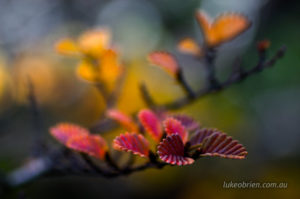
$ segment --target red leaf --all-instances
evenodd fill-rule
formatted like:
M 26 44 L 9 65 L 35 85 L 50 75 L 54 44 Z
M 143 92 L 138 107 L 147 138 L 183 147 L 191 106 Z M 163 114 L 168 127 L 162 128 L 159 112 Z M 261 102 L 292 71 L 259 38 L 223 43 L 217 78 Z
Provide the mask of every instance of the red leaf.
M 184 156 L 184 145 L 181 138 L 179 134 L 173 134 L 168 136 L 158 145 L 157 152 L 161 160 L 167 163 L 175 165 L 180 165 L 178 166 L 184 165 L 191 164 L 195 161 L 191 158 L 187 157 Z
M 92 135 L 85 134 L 81 135 L 75 136 L 69 139 L 66 144 L 67 147 L 77 151 L 83 152 L 100 159 L 104 159 L 104 157 L 108 147 L 107 146 L 106 142 L 101 136 L 97 135 Z
M 148 156 L 149 154 L 149 144 L 147 140 L 140 134 L 130 133 L 126 132 L 128 133 L 122 134 L 114 139 L 113 144 L 114 149 L 122 151 L 130 152 L 136 155 L 138 155 L 142 157 Z
M 138 117 L 140 121 L 145 129 L 151 136 L 156 142 L 159 142 L 163 134 L 162 127 L 158 118 L 156 114 L 150 110 L 146 109 L 139 111 Z
M 57 140 L 63 144 L 66 144 L 69 139 L 75 136 L 84 135 L 88 135 L 89 133 L 90 132 L 86 129 L 74 124 L 66 123 L 61 123 L 49 129 L 52 136 L 56 138 Z
M 214 129 L 207 130 L 205 129 L 202 134 L 203 135 L 198 138 L 199 142 L 202 139 L 201 144 L 202 142 L 202 146 L 198 149 L 201 151 L 201 156 L 216 156 L 225 158 L 238 159 L 244 159 L 247 154 L 248 153 L 243 145 L 239 144 L 237 140 L 233 140 L 232 138 L 224 133 Z M 205 137 L 203 136 L 205 133 Z
M 128 131 L 137 133 L 138 132 L 138 128 L 137 126 L 132 119 L 132 118 L 125 114 L 119 111 L 114 109 L 111 109 L 107 111 L 107 116 L 112 119 L 116 121 L 122 125 L 122 126 L 128 130 Z
M 266 40 L 259 41 L 257 45 L 258 52 L 259 51 L 264 51 L 268 49 L 270 47 L 271 43 L 269 40 L 265 39 Z
M 179 120 L 172 118 L 168 118 L 163 122 L 164 124 L 165 130 L 168 135 L 171 135 L 176 133 L 179 134 L 184 144 L 188 139 L 188 133 L 185 129 L 185 128 L 181 123 Z
M 212 134 L 217 130 L 215 129 L 208 129 L 205 128 L 201 129 L 197 131 L 196 132 L 192 137 L 190 140 L 190 143 L 193 147 L 193 145 L 197 145 L 203 142 L 204 139 Z
M 177 61 L 174 57 L 174 56 L 167 52 L 153 52 L 148 55 L 148 60 L 151 64 L 156 65 L 162 68 L 168 72 L 168 73 L 174 77 L 176 77 L 179 71 L 179 67 Z
M 186 115 L 180 114 L 176 114 L 178 115 L 174 115 L 170 116 L 177 120 L 181 122 L 181 123 L 185 128 L 188 131 L 193 131 L 199 128 L 200 128 L 200 124 L 193 119 L 193 118 Z

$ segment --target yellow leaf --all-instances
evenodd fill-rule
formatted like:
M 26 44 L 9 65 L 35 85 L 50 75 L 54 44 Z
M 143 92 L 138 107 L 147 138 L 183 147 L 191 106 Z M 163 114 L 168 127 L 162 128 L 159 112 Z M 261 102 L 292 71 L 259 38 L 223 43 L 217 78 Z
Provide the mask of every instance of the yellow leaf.
M 66 39 L 62 39 L 56 43 L 55 48 L 58 53 L 65 55 L 78 55 L 79 51 L 78 47 L 77 46 L 73 40 L 69 38 L 64 38 Z
M 97 82 L 98 80 L 98 74 L 97 67 L 93 66 L 91 62 L 85 59 L 79 63 L 79 64 L 77 68 L 77 75 L 81 78 L 87 81 L 93 82 Z
M 109 30 L 105 28 L 100 28 L 102 29 L 91 30 L 84 33 L 79 37 L 79 41 L 78 42 L 80 50 L 85 54 L 91 56 L 95 58 L 99 58 L 105 49 L 109 48 L 110 43 L 111 39 L 111 34 Z
M 120 64 L 118 59 L 118 55 L 115 51 L 111 50 L 106 50 L 100 60 L 100 79 L 109 87 L 107 88 L 112 88 L 114 85 L 116 81 L 120 76 L 122 72 L 122 68 Z

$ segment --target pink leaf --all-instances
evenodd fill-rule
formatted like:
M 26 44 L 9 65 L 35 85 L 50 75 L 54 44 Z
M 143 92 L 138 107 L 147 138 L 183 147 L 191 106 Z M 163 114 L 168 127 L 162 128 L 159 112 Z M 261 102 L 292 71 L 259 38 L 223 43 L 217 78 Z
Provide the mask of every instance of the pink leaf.
M 123 151 L 130 152 L 136 155 L 138 155 L 142 157 L 147 157 L 149 154 L 149 144 L 147 140 L 141 134 L 129 133 L 124 133 L 126 134 L 122 134 L 114 139 L 113 144 L 113 148 L 117 150 Z
M 156 142 L 159 142 L 163 134 L 162 127 L 158 118 L 156 114 L 150 110 L 146 109 L 139 111 L 138 117 L 140 121 L 145 129 L 151 136 Z
M 176 77 L 179 71 L 179 67 L 177 61 L 174 57 L 174 56 L 167 52 L 153 52 L 148 55 L 148 60 L 151 64 L 156 65 L 167 71 L 168 73 L 174 77 Z
M 60 123 L 50 129 L 50 134 L 63 144 L 66 144 L 69 139 L 75 136 L 84 135 L 88 135 L 89 133 L 90 132 L 86 129 L 74 124 L 66 123 Z
M 85 134 L 81 135 L 75 136 L 69 139 L 66 144 L 67 147 L 77 151 L 83 152 L 100 159 L 104 159 L 104 157 L 108 147 L 107 146 L 106 142 L 101 136 L 97 135 L 92 135 Z
M 116 121 L 121 125 L 128 130 L 128 131 L 137 133 L 138 132 L 138 128 L 136 124 L 134 122 L 131 117 L 119 111 L 114 109 L 111 109 L 107 111 L 107 116 L 112 119 Z
M 165 130 L 168 135 L 177 134 L 175 133 L 179 134 L 184 144 L 188 139 L 188 133 L 185 129 L 185 128 L 181 123 L 179 120 L 172 118 L 168 118 L 163 122 L 164 124 Z
M 180 165 L 178 166 L 184 165 L 191 164 L 195 161 L 191 158 L 187 157 L 184 156 L 184 145 L 181 138 L 179 134 L 173 134 L 168 136 L 158 145 L 157 152 L 161 160 L 167 163 L 175 165 Z
M 177 120 L 181 122 L 181 124 L 185 127 L 187 131 L 193 131 L 199 128 L 200 128 L 200 127 L 199 123 L 194 120 L 193 118 L 186 115 L 180 114 L 178 114 L 170 116 Z

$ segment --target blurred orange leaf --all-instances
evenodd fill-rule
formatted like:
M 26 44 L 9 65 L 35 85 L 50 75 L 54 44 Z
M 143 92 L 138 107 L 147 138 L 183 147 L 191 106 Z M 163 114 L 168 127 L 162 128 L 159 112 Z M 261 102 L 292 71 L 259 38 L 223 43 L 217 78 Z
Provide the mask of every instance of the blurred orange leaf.
M 89 133 L 88 130 L 77 125 L 68 123 L 60 123 L 55 126 L 50 128 L 50 134 L 63 144 L 66 144 L 68 140 L 72 137 L 82 135 L 86 135 Z
M 203 11 L 200 11 L 196 13 L 196 18 L 201 28 L 204 35 L 205 43 L 210 47 L 214 47 L 219 45 L 224 42 L 231 40 L 246 30 L 250 27 L 251 23 L 248 19 L 248 18 L 241 14 L 233 13 L 226 13 L 222 14 L 215 19 L 216 20 L 211 20 L 207 14 Z
M 107 116 L 112 119 L 117 121 L 118 122 L 123 126 L 129 131 L 131 132 L 138 133 L 138 127 L 134 122 L 131 117 L 115 109 L 111 109 L 107 111 Z
M 186 38 L 182 40 L 178 43 L 178 50 L 183 53 L 190 54 L 196 56 L 201 56 L 202 54 L 202 50 L 195 40 L 194 40 L 190 38 Z
M 104 159 L 105 155 L 106 152 L 108 148 L 106 142 L 101 136 L 97 135 L 83 134 L 84 135 L 80 135 L 72 137 L 67 141 L 66 146 L 74 150 L 82 152 L 100 159 Z
M 64 38 L 66 39 L 62 39 L 56 43 L 55 47 L 57 52 L 64 55 L 78 55 L 79 53 L 79 49 L 75 42 L 72 39 L 68 38 Z
M 111 41 L 111 35 L 110 31 L 106 28 L 98 28 L 100 29 L 96 29 L 88 31 L 84 33 L 79 37 L 78 41 L 78 45 L 82 53 L 91 56 L 95 58 L 97 58 L 102 54 L 104 50 L 108 49 Z
M 99 78 L 109 87 L 113 87 L 115 82 L 119 78 L 123 71 L 118 59 L 119 59 L 117 52 L 113 50 L 105 50 L 103 53 L 103 54 L 99 61 L 100 61 L 100 65 Z
M 60 123 L 50 129 L 50 134 L 54 137 L 60 142 L 69 148 L 70 148 L 74 150 L 86 153 L 90 155 L 98 158 L 103 159 L 106 152 L 108 148 L 106 142 L 101 136 L 95 135 L 91 135 L 88 130 L 80 126 L 74 124 L 66 123 Z
M 153 52 L 148 55 L 148 61 L 152 64 L 160 67 L 168 72 L 171 76 L 176 77 L 179 71 L 179 67 L 177 61 L 174 56 L 167 52 Z
M 97 82 L 99 73 L 97 66 L 94 66 L 89 60 L 85 59 L 84 59 L 82 60 L 81 60 L 77 68 L 77 75 L 81 78 L 87 81 L 93 82 Z

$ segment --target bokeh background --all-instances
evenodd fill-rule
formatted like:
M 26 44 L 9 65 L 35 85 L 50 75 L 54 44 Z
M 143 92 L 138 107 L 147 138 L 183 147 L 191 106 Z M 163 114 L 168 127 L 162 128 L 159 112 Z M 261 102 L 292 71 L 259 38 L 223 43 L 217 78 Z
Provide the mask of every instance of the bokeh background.
M 284 43 L 288 49 L 286 56 L 277 63 L 274 68 L 268 69 L 221 93 L 208 96 L 179 111 L 193 116 L 205 126 L 219 128 L 233 136 L 247 147 L 249 154 L 244 161 L 215 158 L 203 158 L 191 166 L 179 167 L 167 167 L 162 170 L 149 170 L 115 179 L 67 177 L 61 178 L 42 178 L 0 197 L 9 198 L 17 198 L 20 194 L 32 199 L 73 198 L 202 198 L 297 198 L 300 194 L 300 147 L 299 143 L 300 137 L 300 77 L 300 46 L 298 41 L 300 33 L 300 2 L 295 0 L 251 0 L 247 1 L 231 0 L 171 0 L 35 0 L 0 0 L 0 170 L 7 173 L 20 165 L 29 157 L 34 139 L 32 120 L 26 96 L 28 89 L 26 83 L 29 75 L 33 82 L 44 122 L 44 137 L 55 146 L 59 146 L 48 134 L 48 128 L 58 122 L 65 121 L 74 122 L 87 127 L 95 123 L 104 109 L 103 100 L 95 88 L 78 78 L 75 73 L 77 60 L 57 55 L 53 47 L 56 41 L 64 37 L 76 37 L 86 30 L 104 25 L 112 29 L 113 39 L 120 47 L 128 72 L 128 76 L 117 107 L 126 113 L 132 113 L 145 106 L 138 92 L 138 82 L 145 82 L 154 98 L 160 103 L 170 101 L 183 95 L 182 91 L 167 74 L 147 63 L 145 57 L 151 50 L 168 50 L 176 54 L 179 61 L 183 64 L 185 75 L 194 89 L 204 86 L 204 73 L 202 64 L 176 51 L 176 42 L 187 36 L 195 37 L 200 43 L 202 39 L 200 31 L 193 17 L 196 9 L 203 9 L 213 16 L 225 11 L 241 12 L 247 15 L 253 22 L 252 28 L 236 39 L 222 46 L 218 51 L 217 65 L 218 75 L 221 79 L 226 77 L 235 58 L 242 57 L 244 67 L 252 67 L 257 62 L 256 41 L 267 38 L 271 40 L 270 55 Z M 245 182 L 288 182 L 288 189 L 222 189 L 224 181 Z M 120 130 L 103 134 L 110 141 Z

